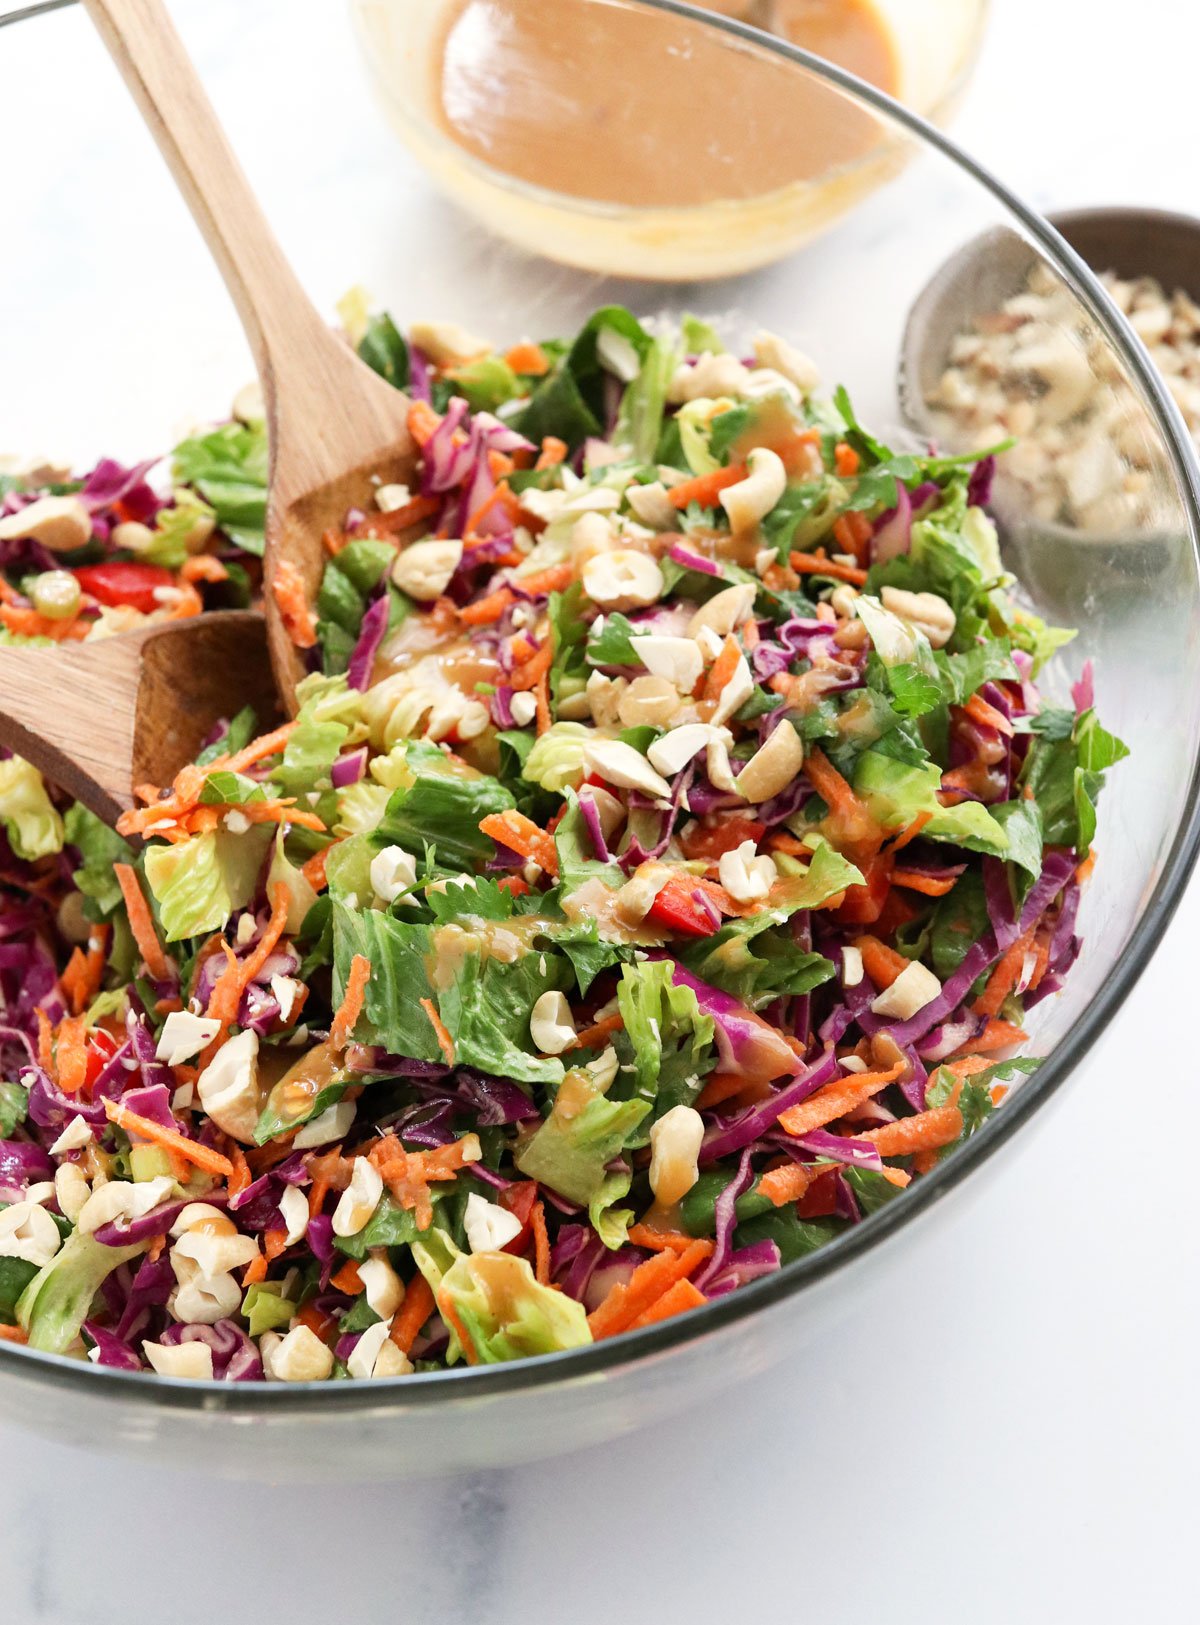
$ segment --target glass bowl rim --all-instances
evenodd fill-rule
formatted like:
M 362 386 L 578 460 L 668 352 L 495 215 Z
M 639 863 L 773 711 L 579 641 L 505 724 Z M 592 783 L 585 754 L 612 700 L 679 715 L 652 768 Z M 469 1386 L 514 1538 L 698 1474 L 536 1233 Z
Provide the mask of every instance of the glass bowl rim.
M 491 1366 L 467 1366 L 363 1383 L 227 1383 L 111 1369 L 12 1343 L 4 1344 L 0 1377 L 41 1383 L 111 1403 L 146 1401 L 172 1410 L 272 1417 L 312 1414 L 314 1406 L 337 1415 L 407 1410 L 587 1379 L 637 1364 L 720 1331 L 824 1281 L 913 1224 L 1011 1139 L 1053 1095 L 1097 1041 L 1146 968 L 1176 909 L 1200 850 L 1200 754 L 1192 764 L 1184 809 L 1174 840 L 1123 954 L 1099 995 L 1009 1103 L 950 1157 L 904 1193 L 904 1200 L 886 1204 L 831 1243 L 688 1314 L 590 1346 Z M 1200 557 L 1200 464 L 1178 409 L 1142 347 L 1091 269 L 1050 224 L 941 131 L 876 88 L 813 54 L 732 19 L 698 11 L 683 0 L 626 0 L 631 4 L 693 21 L 788 60 L 899 124 L 981 186 L 1023 229 L 1110 341 L 1151 406 L 1184 502 L 1194 556 Z M 78 0 L 41 0 L 0 17 L 0 28 L 74 5 Z

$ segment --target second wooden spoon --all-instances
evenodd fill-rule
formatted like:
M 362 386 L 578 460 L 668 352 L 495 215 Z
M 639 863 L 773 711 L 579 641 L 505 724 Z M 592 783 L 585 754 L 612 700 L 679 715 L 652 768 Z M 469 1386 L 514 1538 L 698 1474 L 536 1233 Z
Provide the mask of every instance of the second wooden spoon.
M 409 478 L 415 453 L 406 425 L 408 398 L 374 374 L 320 318 L 291 270 L 227 142 L 161 0 L 83 0 L 124 77 L 205 238 L 234 301 L 251 346 L 264 393 L 270 449 L 270 486 L 266 531 L 265 602 L 272 662 L 285 706 L 295 712 L 295 687 L 306 667 L 280 608 L 294 583 L 302 588 L 308 606 L 315 602 L 323 567 L 322 533 L 340 525 L 350 507 L 368 506 L 373 474 L 390 483 Z

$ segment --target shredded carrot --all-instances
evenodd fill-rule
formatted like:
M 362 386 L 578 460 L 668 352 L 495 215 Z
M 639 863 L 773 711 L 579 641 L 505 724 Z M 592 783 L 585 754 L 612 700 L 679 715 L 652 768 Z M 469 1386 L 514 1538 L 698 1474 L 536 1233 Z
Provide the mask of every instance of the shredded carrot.
M 205 1015 L 219 1021 L 224 1029 L 235 1021 L 242 994 L 241 967 L 230 945 L 222 940 L 219 947 L 227 963 L 212 987 Z M 210 1045 L 202 1054 L 200 1063 L 203 1067 L 219 1047 L 222 1036 L 219 1032 Z
M 372 514 L 353 528 L 356 536 L 370 531 L 389 535 L 397 535 L 430 519 L 437 514 L 441 506 L 441 499 L 433 495 L 419 495 L 397 508 L 387 512 Z
M 0 1340 L 24 1345 L 27 1341 L 27 1335 L 24 1329 L 18 1325 L 11 1325 L 0 1324 Z
M 957 877 L 935 877 L 916 871 L 897 869 L 892 873 L 892 883 L 925 896 L 940 897 L 947 895 L 954 887 Z
M 867 806 L 819 748 L 813 747 L 805 759 L 804 772 L 829 809 L 831 818 L 836 821 L 838 837 L 844 842 L 866 842 L 878 838 L 878 828 Z
M 891 844 L 889 851 L 893 856 L 909 844 L 917 837 L 934 815 L 931 811 L 921 811 Z
M 139 952 L 151 976 L 157 980 L 165 980 L 169 975 L 169 966 L 154 925 L 153 917 L 134 871 L 128 864 L 116 863 L 112 868 L 122 893 L 132 933 Z
M 186 582 L 175 590 L 177 595 L 166 609 L 165 619 L 178 620 L 190 618 L 200 615 L 204 608 L 203 600 L 194 585 Z
M 703 507 L 716 507 L 721 491 L 747 478 L 748 470 L 746 464 L 741 463 L 687 480 L 671 488 L 667 493 L 672 506 L 679 510 L 686 509 L 693 501 Z
M 536 595 L 547 594 L 564 591 L 573 581 L 576 573 L 574 565 L 570 563 L 564 563 L 518 578 L 517 583 L 524 591 Z
M 1007 737 L 1013 737 L 1015 730 L 1012 721 L 1000 711 L 984 700 L 979 694 L 974 694 L 962 708 L 964 714 L 977 724 L 994 729 Z
M 695 1104 L 697 1109 L 702 1111 L 712 1108 L 740 1095 L 745 1091 L 748 1081 L 744 1075 L 715 1072 L 709 1076 Z
M 298 724 L 293 720 L 272 731 L 257 737 L 233 755 L 218 757 L 204 769 L 200 770 L 203 777 L 219 768 L 236 773 L 244 772 L 248 768 L 283 752 Z
M 407 1286 L 403 1300 L 392 1321 L 389 1340 L 404 1354 L 408 1354 L 421 1330 L 432 1314 L 435 1306 L 433 1294 L 424 1276 L 418 1273 Z
M 839 516 L 832 528 L 833 538 L 842 552 L 852 555 L 860 566 L 865 566 L 868 559 L 867 545 L 873 533 L 873 528 L 861 513 L 851 512 Z
M 856 450 L 844 441 L 838 441 L 834 449 L 835 471 L 841 477 L 853 477 L 858 473 L 860 465 L 860 459 Z
M 480 626 L 493 624 L 501 619 L 506 610 L 515 602 L 515 595 L 510 588 L 503 586 L 485 597 L 467 605 L 459 611 L 459 619 L 468 626 Z
M 989 1052 L 998 1049 L 1002 1049 L 1027 1040 L 1028 1035 L 1024 1030 L 1009 1022 L 995 1017 L 987 1022 L 982 1032 L 962 1047 L 963 1052 L 968 1054 Z
M 624 1016 L 618 1011 L 601 1018 L 579 1032 L 569 1048 L 595 1048 L 604 1045 L 611 1035 L 624 1028 Z
M 250 823 L 286 823 L 318 833 L 325 833 L 326 826 L 316 814 L 298 809 L 292 797 L 267 801 L 250 801 L 237 806 L 236 810 Z M 218 822 L 224 803 L 200 811 L 214 814 Z
M 816 1178 L 829 1170 L 826 1164 L 815 1165 L 791 1163 L 784 1163 L 764 1173 L 758 1181 L 755 1193 L 769 1200 L 777 1208 L 789 1205 L 799 1200 L 806 1192 Z
M 629 1330 L 640 1329 L 691 1309 L 702 1306 L 707 1300 L 701 1291 L 688 1279 L 677 1282 L 631 1323 Z
M 904 1072 L 906 1062 L 899 1060 L 889 1069 L 875 1072 L 855 1073 L 824 1086 L 807 1099 L 784 1112 L 778 1120 L 787 1133 L 798 1137 L 815 1131 L 844 1116 L 896 1080 Z
M 318 892 L 325 889 L 328 883 L 326 873 L 326 865 L 329 854 L 340 843 L 339 839 L 333 841 L 327 846 L 320 849 L 301 866 L 301 873 L 309 884 Z
M 285 930 L 289 904 L 288 890 L 284 882 L 277 882 L 271 890 L 270 900 L 272 912 L 259 940 L 252 951 L 240 965 L 240 976 L 243 991 L 258 975 L 274 951 Z
M 306 1327 L 324 1342 L 329 1342 L 337 1324 L 334 1318 L 319 1307 L 315 1301 L 310 1301 L 299 1312 L 295 1319 L 302 1325 Z
M 337 556 L 349 544 L 350 536 L 332 526 L 323 531 L 322 544 L 326 552 L 331 558 Z
M 530 1215 L 530 1220 L 535 1246 L 535 1273 L 537 1281 L 544 1285 L 550 1281 L 550 1249 L 543 1202 L 539 1199 L 533 1205 Z
M 241 1278 L 241 1283 L 244 1288 L 262 1282 L 266 1277 L 269 1265 L 266 1257 L 260 1252 L 246 1265 Z
M 453 1066 L 455 1061 L 455 1048 L 453 1039 L 443 1022 L 432 1000 L 428 998 L 423 998 L 418 1002 L 425 1011 L 432 1026 L 439 1046 L 448 1065 Z
M 330 1277 L 330 1285 L 336 1290 L 351 1296 L 358 1296 L 365 1288 L 355 1260 L 349 1258 L 337 1272 Z
M 871 935 L 864 935 L 855 939 L 854 946 L 858 948 L 862 956 L 863 966 L 876 988 L 882 990 L 891 986 L 911 962 L 901 954 Z
M 111 929 L 108 925 L 93 926 L 90 932 L 87 954 L 80 948 L 75 949 L 61 978 L 62 989 L 74 1015 L 81 1015 L 99 992 Z
M 521 876 L 507 875 L 500 878 L 497 883 L 500 890 L 506 891 L 514 897 L 519 897 L 527 894 L 531 889 L 528 883 Z
M 342 1157 L 340 1146 L 320 1155 L 310 1158 L 307 1164 L 312 1180 L 308 1196 L 310 1218 L 322 1210 L 326 1197 L 331 1189 L 344 1190 L 352 1178 L 351 1159 Z
M 447 1292 L 439 1290 L 436 1300 L 438 1309 L 444 1320 L 457 1339 L 468 1365 L 478 1364 L 478 1355 L 458 1315 L 456 1306 Z
M 694 1238 L 681 1232 L 673 1231 L 659 1231 L 644 1223 L 638 1223 L 630 1226 L 627 1237 L 630 1244 L 655 1252 L 669 1251 L 682 1254 L 690 1247 Z
M 272 584 L 272 592 L 286 631 L 292 643 L 298 648 L 306 649 L 316 646 L 316 615 L 309 605 L 307 590 L 298 566 L 289 558 L 276 560 Z
M 1025 958 L 1031 947 L 1035 931 L 1032 927 L 1006 951 L 993 970 L 983 992 L 972 1006 L 974 1013 L 990 1018 L 996 1016 L 1019 979 Z
M 534 690 L 538 683 L 548 672 L 553 661 L 553 647 L 551 639 L 547 637 L 536 651 L 513 671 L 509 678 L 510 686 L 517 690 Z
M 539 344 L 531 342 L 523 342 L 515 345 L 507 351 L 504 358 L 513 372 L 528 376 L 544 376 L 549 370 L 550 363 L 546 353 Z
M 704 685 L 703 698 L 714 702 L 719 697 L 733 676 L 742 657 L 741 648 L 736 637 L 732 633 L 727 636 L 720 652 L 710 668 Z
M 551 717 L 549 703 L 549 681 L 548 674 L 542 673 L 534 687 L 535 703 L 536 732 L 539 737 L 548 732 L 551 726 Z
M 46 617 L 33 609 L 0 603 L 0 622 L 10 631 L 22 637 L 45 637 L 57 642 L 76 640 L 83 637 L 93 623 L 89 620 L 83 620 L 77 615 L 61 618 Z
M 186 558 L 180 570 L 180 577 L 187 583 L 203 582 L 213 584 L 220 583 L 229 579 L 229 570 L 215 555 L 203 553 Z
M 429 403 L 415 399 L 410 405 L 406 418 L 407 427 L 418 447 L 423 449 L 441 424 L 442 420 Z
M 339 1051 L 345 1047 L 362 1012 L 365 994 L 371 974 L 371 962 L 365 955 L 355 954 L 352 959 L 342 1001 L 334 1015 L 330 1030 L 330 1046 Z
M 39 1005 L 36 1010 L 38 1029 L 38 1039 L 37 1050 L 39 1064 L 42 1070 L 52 1077 L 55 1075 L 52 1040 L 52 1026 L 46 1011 Z
M 829 560 L 821 550 L 812 553 L 804 552 L 791 552 L 790 559 L 791 567 L 801 574 L 815 574 L 838 580 L 842 580 L 858 586 L 864 585 L 867 579 L 867 572 L 863 569 Z
M 233 1172 L 233 1165 L 228 1158 L 172 1129 L 167 1128 L 124 1107 L 118 1102 L 105 1097 L 104 1106 L 108 1119 L 127 1132 L 148 1140 L 208 1172 L 228 1178 Z
M 63 1091 L 69 1094 L 78 1094 L 86 1082 L 88 1059 L 86 1045 L 86 1026 L 82 1015 L 64 1017 L 58 1028 L 56 1047 L 56 1062 L 58 1081 Z
M 962 1114 L 957 1105 L 943 1105 L 912 1117 L 904 1118 L 865 1133 L 859 1136 L 872 1142 L 881 1157 L 901 1156 L 924 1150 L 933 1150 L 954 1142 L 961 1136 L 963 1125 Z
M 627 1283 L 615 1285 L 588 1319 L 593 1338 L 598 1341 L 626 1330 L 677 1282 L 688 1277 L 697 1266 L 712 1254 L 714 1243 L 698 1239 L 682 1252 L 663 1251 L 641 1264 L 634 1270 Z
M 1091 848 L 1085 858 L 1080 862 L 1075 871 L 1075 877 L 1078 884 L 1082 886 L 1089 880 L 1094 869 L 1096 860 L 1095 848 Z
M 228 1191 L 231 1198 L 240 1195 L 254 1180 L 244 1152 L 236 1142 L 229 1141 L 229 1157 L 233 1170 L 228 1179 Z
M 565 460 L 568 449 L 567 443 L 554 436 L 545 436 L 541 443 L 541 449 L 535 465 L 536 471 L 542 471 L 559 465 Z
M 513 810 L 497 814 L 490 814 L 480 821 L 479 827 L 482 833 L 518 852 L 522 856 L 534 861 L 554 879 L 558 873 L 557 851 L 552 837 L 521 813 Z

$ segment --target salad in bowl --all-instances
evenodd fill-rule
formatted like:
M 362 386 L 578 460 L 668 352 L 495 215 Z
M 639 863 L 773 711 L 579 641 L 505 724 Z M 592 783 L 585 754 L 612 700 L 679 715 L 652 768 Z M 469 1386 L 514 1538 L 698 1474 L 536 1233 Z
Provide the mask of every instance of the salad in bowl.
M 0 1337 L 122 1369 L 227 1381 L 360 1380 L 565 1351 L 687 1313 L 828 1243 L 953 1154 L 1028 1069 L 1026 1014 L 1070 973 L 1104 774 L 1126 751 L 1096 718 L 1088 669 L 1062 705 L 1040 692 L 1042 669 L 1069 636 L 1020 604 L 987 511 L 993 460 L 894 452 L 864 428 L 843 388 L 826 397 L 807 358 L 769 331 L 730 351 L 707 322 L 652 323 L 609 305 L 570 339 L 495 347 L 447 323 L 398 326 L 353 298 L 342 314 L 358 352 L 407 396 L 417 467 L 323 537 L 327 560 L 315 607 L 283 570 L 275 585 L 291 636 L 309 662 L 294 721 L 259 737 L 251 712 L 229 718 L 171 786 L 144 786 L 114 831 L 60 798 L 21 760 L 0 762 L 4 894 L 0 920 Z M 267 444 L 251 398 L 231 421 L 177 447 L 165 498 L 146 467 L 8 481 L 0 527 L 4 635 L 85 638 L 254 598 L 259 584 Z

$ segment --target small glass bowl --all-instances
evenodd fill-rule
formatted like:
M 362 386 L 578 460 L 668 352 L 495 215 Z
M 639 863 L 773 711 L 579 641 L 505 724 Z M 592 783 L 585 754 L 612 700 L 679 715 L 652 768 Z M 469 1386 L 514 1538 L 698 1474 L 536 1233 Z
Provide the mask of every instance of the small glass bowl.
M 535 0 L 554 9 L 551 28 L 520 11 L 530 0 L 462 0 L 353 0 L 353 15 L 372 86 L 393 128 L 444 191 L 497 234 L 524 248 L 583 269 L 662 280 L 696 280 L 738 274 L 769 264 L 827 229 L 896 172 L 913 151 L 903 132 L 813 80 L 800 87 L 784 61 L 747 51 L 731 73 L 732 31 L 717 45 L 710 23 L 695 7 L 668 5 L 655 14 L 612 0 Z M 871 17 L 879 49 L 875 75 L 907 105 L 937 123 L 949 114 L 970 74 L 986 20 L 986 0 L 873 0 L 841 0 L 848 10 Z M 702 0 L 701 11 L 768 28 L 813 12 L 795 0 Z M 546 139 L 521 153 L 509 148 L 511 169 L 488 160 L 486 130 L 499 111 Z M 457 96 L 475 133 L 471 152 L 450 135 L 443 107 L 441 67 L 453 37 Z M 625 65 L 637 58 L 640 78 L 632 80 Z M 530 36 L 538 41 L 537 63 L 528 48 Z

